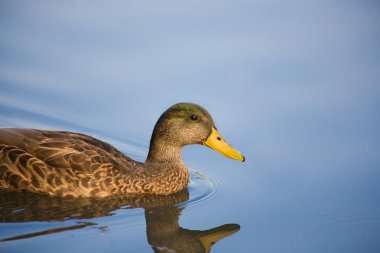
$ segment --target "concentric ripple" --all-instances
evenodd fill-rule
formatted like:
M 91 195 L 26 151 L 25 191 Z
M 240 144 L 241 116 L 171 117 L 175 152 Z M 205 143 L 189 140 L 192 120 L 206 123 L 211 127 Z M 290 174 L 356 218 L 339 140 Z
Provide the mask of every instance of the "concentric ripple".
M 199 205 L 214 198 L 218 195 L 220 186 L 218 182 L 215 180 L 195 170 L 190 169 L 190 182 L 188 186 L 188 190 L 190 194 L 190 199 L 178 205 L 183 207 L 184 205 L 188 206 Z

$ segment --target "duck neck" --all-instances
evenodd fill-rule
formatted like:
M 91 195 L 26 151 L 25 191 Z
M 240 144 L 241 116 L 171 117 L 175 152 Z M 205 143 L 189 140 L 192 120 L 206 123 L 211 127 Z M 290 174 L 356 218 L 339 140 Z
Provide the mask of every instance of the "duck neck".
M 160 139 L 152 138 L 150 145 L 149 152 L 147 157 L 146 162 L 162 162 L 179 164 L 183 164 L 182 159 L 181 152 L 182 150 L 182 146 L 178 145 L 171 145 L 169 144 L 165 141 Z
M 155 181 L 157 186 L 153 193 L 158 194 L 164 194 L 164 195 L 172 193 L 177 192 L 184 189 L 188 185 L 189 181 L 189 173 L 181 158 L 181 151 L 183 145 L 179 144 L 175 141 L 171 141 L 163 135 L 153 135 L 150 144 L 149 152 L 145 163 L 149 169 L 156 171 L 152 174 L 156 175 L 151 179 Z

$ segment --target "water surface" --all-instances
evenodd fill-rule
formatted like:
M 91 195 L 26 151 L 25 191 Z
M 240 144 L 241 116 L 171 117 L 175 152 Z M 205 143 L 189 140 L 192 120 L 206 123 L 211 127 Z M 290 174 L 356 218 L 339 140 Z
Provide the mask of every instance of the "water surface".
M 189 250 L 206 249 L 200 239 L 210 233 L 220 240 L 211 248 L 212 252 L 379 252 L 380 216 L 380 92 L 379 61 L 380 57 L 379 6 L 375 1 L 195 1 L 186 3 L 175 1 L 113 1 L 105 3 L 94 1 L 67 1 L 60 3 L 43 0 L 30 2 L 0 1 L 0 126 L 67 130 L 88 134 L 110 143 L 129 156 L 142 162 L 145 158 L 152 129 L 160 114 L 172 104 L 185 101 L 198 103 L 209 110 L 224 138 L 245 155 L 247 161 L 243 163 L 227 159 L 216 152 L 198 145 L 185 147 L 182 158 L 191 171 L 191 183 L 186 192 L 164 199 L 108 199 L 103 201 L 59 199 L 5 192 L 0 192 L 0 252 L 146 252 L 163 251 L 186 245 Z M 168 240 L 168 230 L 175 234 L 178 240 Z

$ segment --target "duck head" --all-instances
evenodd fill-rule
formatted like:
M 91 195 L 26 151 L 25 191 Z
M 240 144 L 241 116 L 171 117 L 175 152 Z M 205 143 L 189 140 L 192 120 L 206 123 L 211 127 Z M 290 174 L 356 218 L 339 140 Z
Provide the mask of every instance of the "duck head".
M 172 106 L 165 111 L 160 117 L 155 125 L 150 143 L 150 148 L 147 161 L 160 160 L 166 160 L 176 154 L 184 145 L 199 144 L 204 145 L 217 151 L 229 158 L 244 162 L 245 158 L 241 153 L 230 146 L 218 132 L 214 122 L 210 114 L 203 108 L 197 104 L 189 103 L 180 103 Z

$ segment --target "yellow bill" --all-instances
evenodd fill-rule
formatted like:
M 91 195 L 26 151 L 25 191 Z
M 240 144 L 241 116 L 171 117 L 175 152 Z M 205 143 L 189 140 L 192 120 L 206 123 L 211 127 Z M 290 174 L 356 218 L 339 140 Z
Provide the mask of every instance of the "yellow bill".
M 219 152 L 225 156 L 232 159 L 238 160 L 243 162 L 245 161 L 245 157 L 238 151 L 233 148 L 226 142 L 224 140 L 215 128 L 212 128 L 212 131 L 210 135 L 206 141 L 203 141 L 203 145 L 207 146 Z
M 226 224 L 209 230 L 203 231 L 202 230 L 200 236 L 199 234 L 199 239 L 205 249 L 205 252 L 209 252 L 211 248 L 211 246 L 215 244 L 218 241 L 235 233 L 240 230 L 240 226 L 236 224 Z

